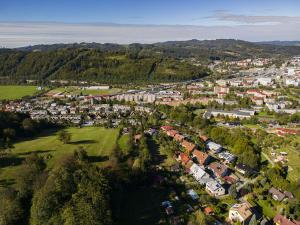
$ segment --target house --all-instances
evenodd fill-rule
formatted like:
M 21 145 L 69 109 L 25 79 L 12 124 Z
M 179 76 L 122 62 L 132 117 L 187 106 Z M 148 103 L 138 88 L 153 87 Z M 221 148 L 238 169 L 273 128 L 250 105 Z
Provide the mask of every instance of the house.
M 161 129 L 162 130 L 165 132 L 170 131 L 168 130 L 173 130 L 173 127 L 171 126 L 162 126 Z
M 206 183 L 206 189 L 208 192 L 210 194 L 214 196 L 220 196 L 225 194 L 225 190 L 220 183 L 215 180 L 213 180 Z
M 235 169 L 240 173 L 244 175 L 248 175 L 252 174 L 253 171 L 252 168 L 245 164 L 239 163 L 235 166 Z
M 178 134 L 178 131 L 171 129 L 173 130 L 170 130 L 166 131 L 166 134 L 171 137 L 175 137 L 176 134 Z
M 289 135 L 296 135 L 300 133 L 298 130 L 285 128 L 277 128 L 275 131 L 276 134 L 277 132 L 277 135 L 283 137 Z
M 188 154 L 192 153 L 192 152 L 196 147 L 196 145 L 188 141 L 184 140 L 183 141 L 181 144 L 183 148 L 184 147 L 187 153 L 190 153 Z
M 185 153 L 183 153 L 181 152 L 178 157 L 178 160 L 182 162 L 182 164 L 186 165 L 190 160 L 188 155 Z
M 246 203 L 236 204 L 235 204 L 230 208 L 229 213 L 229 219 L 232 223 L 239 222 L 243 224 L 248 224 L 253 214 L 251 210 L 251 206 L 249 203 L 245 202 Z
M 197 200 L 199 197 L 197 193 L 192 189 L 189 189 L 187 193 L 193 200 Z
M 214 213 L 214 212 L 213 208 L 209 207 L 205 207 L 204 209 L 204 213 L 207 215 L 213 215 Z
M 201 166 L 205 166 L 208 165 L 211 160 L 212 157 L 206 153 L 202 152 L 198 150 L 194 150 L 192 154 L 194 158 L 196 158 L 198 162 Z
M 203 135 L 200 134 L 199 136 L 202 141 L 204 142 L 208 141 L 209 138 L 207 136 Z
M 218 153 L 222 151 L 222 146 L 214 142 L 210 141 L 206 144 L 206 148 L 214 153 Z
M 174 139 L 179 142 L 182 142 L 183 141 L 185 137 L 182 135 L 178 133 L 174 136 Z
M 194 163 L 190 168 L 190 173 L 199 183 L 204 184 L 206 183 L 206 179 L 202 179 L 204 178 L 208 178 L 210 176 L 207 173 L 196 164 Z
M 235 155 L 234 155 L 227 151 L 224 151 L 218 154 L 219 158 L 224 160 L 226 164 L 227 163 L 232 163 L 235 159 L 236 158 Z
M 291 220 L 282 215 L 278 214 L 274 217 L 274 219 L 273 220 L 276 225 L 300 225 L 300 221 Z
M 134 141 L 136 144 L 139 143 L 142 137 L 142 135 L 140 134 L 136 134 L 134 137 Z
M 208 166 L 210 170 L 212 170 L 215 176 L 218 177 L 223 177 L 227 175 L 229 171 L 228 172 L 228 167 L 218 162 L 214 162 L 212 163 Z
M 273 187 L 269 189 L 269 194 L 271 194 L 273 199 L 277 201 L 281 201 L 285 198 L 285 194 L 280 191 L 277 189 Z

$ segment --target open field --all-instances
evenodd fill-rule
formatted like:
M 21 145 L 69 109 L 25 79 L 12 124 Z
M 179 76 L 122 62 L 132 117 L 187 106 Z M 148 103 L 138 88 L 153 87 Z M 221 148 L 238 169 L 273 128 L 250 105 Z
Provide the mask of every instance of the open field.
M 290 180 L 297 181 L 300 175 L 300 162 L 299 164 L 300 158 L 300 150 L 296 148 L 298 147 L 300 143 L 300 137 L 299 135 L 297 136 L 286 137 L 289 138 L 289 143 L 291 143 L 287 146 L 283 146 L 277 149 L 275 149 L 272 151 L 278 154 L 281 152 L 285 152 L 289 155 L 287 155 L 288 163 L 287 161 L 288 169 L 288 177 Z M 268 151 L 268 152 L 266 152 L 270 158 L 275 158 L 271 156 L 270 151 Z
M 84 147 L 90 157 L 91 161 L 100 165 L 104 165 L 108 159 L 108 156 L 111 150 L 115 148 L 116 141 L 118 136 L 118 129 L 108 129 L 97 127 L 87 127 L 83 128 L 68 128 L 67 130 L 71 133 L 72 137 L 69 144 L 64 144 L 58 140 L 57 132 L 50 134 L 44 134 L 43 136 L 30 140 L 23 141 L 16 143 L 11 151 L 13 158 L 9 160 L 9 162 L 4 165 L 0 165 L 0 185 L 8 181 L 12 181 L 15 176 L 19 172 L 18 168 L 23 158 L 30 153 L 36 152 L 42 155 L 46 156 L 50 153 L 51 157 L 47 162 L 48 166 L 51 167 L 64 155 L 73 153 L 80 146 Z
M 5 86 L 7 85 L 1 85 L 0 88 L 0 100 L 6 99 L 9 100 L 19 99 L 26 96 L 30 96 L 38 92 L 37 87 L 35 86 L 23 86 L 11 85 Z
M 62 87 L 56 88 L 50 91 L 56 93 L 62 92 L 66 94 L 80 94 L 82 93 L 84 95 L 100 95 L 111 94 L 115 94 L 121 91 L 121 89 L 117 88 L 113 88 L 105 90 L 84 90 L 79 87 L 73 86 L 70 86 L 66 87 Z

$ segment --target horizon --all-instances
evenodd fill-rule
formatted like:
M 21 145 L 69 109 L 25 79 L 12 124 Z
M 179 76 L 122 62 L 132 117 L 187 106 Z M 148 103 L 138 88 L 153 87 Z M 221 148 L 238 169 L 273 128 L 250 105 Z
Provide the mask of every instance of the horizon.
M 127 1 L 115 0 L 107 1 L 85 0 L 79 0 L 75 2 L 68 0 L 56 1 L 47 1 L 29 0 L 25 2 L 18 0 L 1 2 L 0 13 L 0 46 L 8 48 L 22 47 L 32 45 L 61 43 L 65 44 L 86 42 L 126 44 L 135 43 L 145 44 L 169 41 L 182 41 L 194 39 L 203 40 L 226 39 L 238 39 L 252 42 L 275 41 L 294 41 L 300 40 L 300 11 L 300 2 L 295 0 L 288 0 L 284 2 L 277 0 L 256 0 L 249 2 L 245 0 L 238 1 L 232 0 L 224 0 L 216 2 L 199 1 L 193 0 L 186 2 L 181 0 L 151 1 L 125 0 Z
M 173 42 L 186 42 L 194 40 L 199 41 L 212 41 L 225 40 L 242 41 L 251 43 L 264 44 L 264 43 L 268 44 L 272 44 L 272 42 L 300 42 L 300 40 L 279 40 L 259 41 L 248 41 L 240 39 L 234 39 L 230 38 L 226 39 L 204 39 L 203 40 L 197 39 L 189 39 L 176 41 L 172 40 L 163 41 L 159 42 L 145 43 L 134 42 L 128 43 L 123 43 L 103 42 L 80 42 L 60 43 L 56 43 L 42 44 L 44 43 L 39 44 L 27 45 L 15 47 L 8 48 L 10 47 L 4 47 L 0 46 L 0 49 L 17 49 L 28 48 L 38 46 L 43 46 L 62 45 L 73 45 L 92 44 L 97 44 L 106 45 L 104 44 L 118 45 L 122 46 L 122 45 L 126 46 L 127 45 L 134 44 L 149 45 L 162 43 Z

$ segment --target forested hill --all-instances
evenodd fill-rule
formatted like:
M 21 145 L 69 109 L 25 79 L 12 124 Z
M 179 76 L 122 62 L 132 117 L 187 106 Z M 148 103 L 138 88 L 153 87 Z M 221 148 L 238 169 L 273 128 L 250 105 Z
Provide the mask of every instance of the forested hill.
M 218 58 L 226 60 L 236 60 L 245 58 L 266 57 L 287 57 L 300 54 L 300 47 L 278 46 L 267 44 L 259 44 L 231 39 L 229 40 L 218 40 L 202 41 L 196 40 L 167 42 L 151 44 L 132 44 L 128 45 L 106 44 L 91 43 L 69 44 L 42 45 L 32 46 L 16 49 L 0 49 L 0 79 L 3 81 L 14 81 L 30 79 L 55 79 L 78 80 L 91 80 L 110 83 L 147 82 L 147 81 L 160 82 L 180 81 L 199 78 L 210 74 L 205 66 L 212 59 Z

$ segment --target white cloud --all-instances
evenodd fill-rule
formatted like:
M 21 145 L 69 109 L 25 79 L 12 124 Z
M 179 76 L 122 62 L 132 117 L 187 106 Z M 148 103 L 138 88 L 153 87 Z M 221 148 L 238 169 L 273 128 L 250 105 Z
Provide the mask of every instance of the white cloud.
M 290 23 L 288 24 L 300 23 L 300 16 L 272 16 L 268 15 L 264 16 L 259 15 L 251 15 L 233 14 L 225 10 L 218 10 L 211 16 L 205 18 L 212 19 L 216 19 L 220 21 L 225 21 L 241 23 L 250 24 L 285 24 Z
M 300 40 L 300 24 L 297 20 L 293 22 L 289 20 L 291 22 L 282 24 L 280 23 L 259 25 L 251 24 L 232 26 L 194 26 L 184 25 L 180 26 L 174 25 L 139 25 L 105 24 L 97 23 L 85 24 L 34 22 L 0 22 L 0 46 L 5 47 L 15 47 L 38 44 L 65 43 L 83 42 L 116 43 L 126 44 L 135 42 L 146 43 L 150 43 L 162 41 L 176 40 L 201 39 L 232 38 L 252 41 L 271 40 Z M 252 23 L 257 23 L 254 21 L 266 22 L 267 20 L 258 18 L 252 19 Z M 230 21 L 238 19 L 231 17 L 225 17 Z M 238 20 L 246 22 L 251 20 L 243 18 Z M 268 22 L 271 22 L 269 17 Z M 276 20 L 273 17 L 273 22 Z

